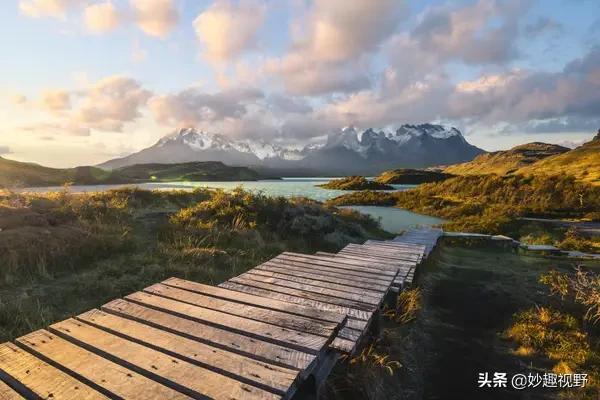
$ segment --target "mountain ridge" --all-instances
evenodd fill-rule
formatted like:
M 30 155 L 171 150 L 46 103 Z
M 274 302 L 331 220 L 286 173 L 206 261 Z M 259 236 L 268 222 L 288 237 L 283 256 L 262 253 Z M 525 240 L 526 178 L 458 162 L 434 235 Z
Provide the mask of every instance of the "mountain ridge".
M 329 174 L 376 174 L 387 169 L 402 167 L 425 167 L 442 164 L 451 164 L 470 160 L 484 151 L 468 143 L 457 128 L 431 124 L 403 125 L 395 131 L 376 130 L 372 128 L 360 130 L 352 126 L 346 127 L 327 135 L 325 142 L 319 145 L 312 145 L 301 148 L 282 146 L 264 141 L 234 140 L 220 134 L 213 134 L 191 128 L 181 129 L 160 139 L 154 145 L 125 157 L 109 160 L 97 166 L 106 169 L 113 169 L 133 164 L 186 162 L 193 161 L 221 161 L 232 166 L 241 166 L 280 169 L 291 169 L 295 168 Z

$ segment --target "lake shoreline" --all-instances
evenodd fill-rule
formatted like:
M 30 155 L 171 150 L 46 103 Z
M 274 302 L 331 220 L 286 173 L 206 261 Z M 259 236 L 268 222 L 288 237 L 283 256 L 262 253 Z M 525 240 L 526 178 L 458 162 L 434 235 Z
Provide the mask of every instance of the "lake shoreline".
M 299 197 L 306 197 L 318 201 L 325 202 L 340 195 L 352 192 L 347 190 L 325 189 L 317 185 L 330 181 L 333 177 L 283 177 L 279 179 L 267 179 L 255 181 L 213 181 L 191 182 L 153 182 L 137 184 L 101 185 L 79 185 L 24 188 L 18 191 L 22 193 L 34 193 L 38 194 L 68 190 L 68 192 L 74 194 L 96 192 L 101 192 L 109 190 L 135 187 L 144 190 L 175 191 L 179 190 L 186 191 L 192 191 L 198 188 L 222 189 L 226 191 L 239 187 L 252 192 L 265 194 L 269 196 L 281 196 L 286 198 Z M 401 208 L 378 206 L 353 206 L 353 208 L 372 216 L 380 221 L 384 230 L 394 233 L 398 233 L 408 228 L 419 225 L 429 226 L 440 225 L 446 221 L 431 216 L 415 213 Z M 395 189 L 387 192 L 410 190 L 416 185 L 392 185 Z

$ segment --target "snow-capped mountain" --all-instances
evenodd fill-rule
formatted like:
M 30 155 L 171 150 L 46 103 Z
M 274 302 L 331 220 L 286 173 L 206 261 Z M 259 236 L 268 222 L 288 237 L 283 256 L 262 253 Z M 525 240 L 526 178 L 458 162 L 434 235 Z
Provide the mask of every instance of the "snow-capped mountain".
M 456 128 L 449 128 L 439 125 L 423 124 L 421 125 L 403 125 L 395 131 L 375 130 L 371 128 L 364 130 L 359 130 L 354 127 L 346 127 L 336 132 L 330 133 L 322 144 L 299 148 L 285 147 L 263 141 L 235 140 L 219 134 L 213 134 L 189 128 L 180 130 L 159 140 L 155 145 L 126 157 L 105 162 L 100 167 L 112 169 L 128 165 L 146 163 L 171 163 L 193 161 L 220 161 L 231 166 L 247 166 L 311 170 L 316 173 L 333 174 L 373 174 L 389 168 L 408 167 L 419 167 L 468 161 L 484 151 L 474 146 L 470 145 Z
M 178 130 L 176 133 L 162 138 L 155 146 L 158 147 L 170 146 L 174 144 L 181 144 L 186 145 L 197 151 L 208 150 L 233 151 L 244 153 L 251 154 L 262 160 L 269 158 L 279 158 L 289 160 L 298 160 L 303 158 L 299 151 L 294 149 L 279 146 L 261 141 L 239 140 L 231 140 L 224 136 L 219 134 L 212 134 L 190 128 Z

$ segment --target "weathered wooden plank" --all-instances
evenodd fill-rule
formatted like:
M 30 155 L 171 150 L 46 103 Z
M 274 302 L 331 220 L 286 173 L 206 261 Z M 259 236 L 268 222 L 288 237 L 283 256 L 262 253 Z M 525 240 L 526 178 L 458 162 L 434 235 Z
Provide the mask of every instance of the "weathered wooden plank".
M 276 271 L 272 271 L 260 268 L 255 268 L 249 271 L 254 274 L 262 275 L 275 278 L 283 279 L 299 283 L 328 288 L 358 295 L 368 296 L 375 298 L 379 298 L 385 294 L 385 291 L 381 290 L 372 290 L 365 288 L 361 288 L 354 286 L 358 283 L 351 285 L 342 284 L 335 282 L 318 280 L 313 277 L 297 276 L 298 275 L 288 274 Z
M 366 280 L 374 283 L 378 283 L 384 285 L 388 285 L 391 279 L 391 275 L 379 275 L 379 270 L 375 269 L 371 269 L 367 271 L 359 269 L 349 268 L 344 268 L 344 260 L 343 260 L 337 264 L 342 264 L 341 268 L 320 264 L 319 261 L 315 261 L 311 260 L 310 262 L 302 261 L 296 261 L 276 258 L 266 262 L 265 264 L 283 267 L 287 267 L 291 266 L 296 267 L 310 273 L 318 272 L 332 274 L 336 274 L 330 276 L 337 276 L 346 277 L 349 279 L 353 279 Z
M 267 341 L 317 355 L 327 343 L 329 338 L 305 333 L 221 312 L 200 307 L 174 300 L 142 292 L 137 292 L 125 297 L 125 299 L 186 318 L 195 320 L 261 340 Z
M 280 345 L 259 340 L 251 339 L 241 334 L 222 329 L 160 311 L 121 299 L 117 299 L 103 306 L 102 310 L 187 337 L 197 341 L 273 364 L 302 370 L 309 369 L 316 359 L 314 355 L 303 352 Z
M 376 245 L 387 246 L 392 246 L 400 248 L 405 248 L 411 250 L 418 250 L 416 251 L 424 250 L 425 245 L 420 243 L 412 243 L 396 242 L 392 240 L 368 240 L 362 244 Z
M 357 341 L 362 337 L 364 332 L 362 330 L 358 330 L 347 327 L 343 327 L 340 331 L 336 337 L 345 339 L 353 341 Z
M 376 246 L 386 248 L 391 248 L 397 251 L 411 253 L 421 256 L 423 255 L 427 247 L 427 243 L 415 243 L 396 241 L 370 242 L 368 241 L 363 245 Z
M 323 257 L 314 255 L 288 252 L 284 252 L 273 259 L 279 259 L 300 260 L 306 262 L 312 262 L 339 268 L 355 267 L 366 268 L 370 271 L 374 270 L 379 271 L 383 269 L 389 268 L 389 262 L 384 261 L 367 264 L 361 261 L 353 260 L 340 260 L 327 256 Z
M 371 245 L 385 247 L 390 247 L 398 250 L 415 253 L 416 254 L 422 254 L 426 247 L 424 244 L 414 243 L 408 243 L 397 241 L 383 241 L 367 240 L 363 245 Z
M 397 271 L 401 268 L 411 268 L 418 264 L 414 261 L 404 261 L 392 260 L 377 258 L 377 256 L 369 257 L 356 256 L 356 255 L 341 253 L 335 256 L 336 260 L 348 258 L 354 258 L 358 257 L 365 261 L 378 262 L 385 262 L 389 263 L 388 265 Z
M 125 368 L 59 337 L 55 334 L 44 330 L 40 330 L 16 339 L 19 343 L 35 354 L 39 355 L 69 371 L 80 379 L 90 382 L 97 387 L 103 388 L 111 398 L 139 398 L 160 400 L 161 399 L 188 399 L 189 397 L 172 389 L 147 378 L 132 370 Z M 35 376 L 41 381 L 40 388 L 48 390 L 51 385 L 60 382 L 60 380 L 40 374 Z M 79 399 L 75 395 L 72 399 Z
M 352 354 L 358 342 L 338 337 L 336 337 L 330 346 L 330 347 L 338 350 L 345 353 Z
M 21 400 L 25 399 L 25 398 L 15 391 L 9 386 L 7 384 L 0 380 L 0 400 Z M 2 374 L 0 371 L 0 375 Z
M 313 285 L 300 283 L 282 279 L 263 276 L 264 275 L 254 274 L 251 270 L 238 277 L 254 280 L 261 282 L 268 283 L 288 288 L 296 289 L 304 291 L 338 298 L 353 301 L 361 304 L 368 309 L 375 307 L 380 303 L 381 299 L 380 297 L 366 296 L 362 296 L 338 290 L 325 288 Z
M 345 321 L 345 326 L 354 329 L 362 331 L 367 327 L 368 322 L 364 320 L 360 320 L 353 318 L 348 318 L 346 322 Z
M 377 275 L 381 277 L 388 276 L 395 276 L 395 269 L 389 266 L 384 264 L 358 265 L 358 263 L 352 263 L 345 260 L 337 260 L 336 258 L 322 257 L 318 257 L 310 255 L 288 255 L 288 253 L 283 253 L 270 261 L 281 260 L 285 260 L 309 263 L 309 264 L 322 265 L 342 269 L 365 272 Z
M 399 265 L 413 265 L 417 263 L 410 261 L 403 261 L 383 259 L 376 256 L 360 255 L 347 254 L 343 254 L 337 253 L 333 258 L 337 261 L 351 261 L 355 263 L 361 263 L 364 265 L 369 265 L 369 263 L 376 263 L 382 265 L 390 266 L 395 268 Z
M 11 343 L 0 344 L 0 385 L 0 399 L 20 399 L 24 398 L 7 385 L 2 383 L 2 380 L 6 380 L 30 395 L 35 395 L 41 398 L 74 399 L 107 399 L 108 397 L 87 385 Z
M 353 259 L 354 261 L 371 262 L 375 262 L 379 263 L 386 262 L 390 266 L 392 270 L 398 271 L 399 268 L 409 268 L 418 264 L 412 261 L 403 261 L 393 260 L 378 258 L 375 256 L 358 256 L 350 254 L 339 254 L 334 257 L 336 260 L 349 259 Z
M 420 260 L 410 257 L 405 257 L 397 255 L 380 252 L 376 252 L 369 249 L 361 249 L 363 250 L 355 249 L 345 249 L 340 250 L 339 254 L 365 255 L 372 257 L 386 259 L 394 261 L 402 261 L 417 262 Z
M 299 267 L 287 266 L 280 264 L 264 263 L 254 268 L 254 270 L 261 270 L 284 274 L 303 278 L 307 278 L 327 284 L 331 283 L 341 285 L 365 289 L 376 292 L 386 292 L 389 286 L 377 283 L 373 283 L 363 279 L 358 279 L 348 275 L 331 273 L 315 270 L 315 272 L 306 270 Z
M 317 310 L 313 307 L 308 307 L 274 299 L 228 290 L 220 287 L 211 286 L 198 283 L 177 278 L 170 278 L 162 282 L 164 284 L 199 293 L 211 296 L 246 304 L 284 312 L 309 318 L 332 322 L 339 324 L 343 322 L 344 317 L 338 313 L 324 310 Z
M 374 255 L 401 260 L 414 261 L 420 262 L 421 256 L 413 254 L 403 252 L 392 249 L 387 249 L 380 246 L 364 245 L 348 245 L 341 250 L 340 253 L 349 252 L 354 252 L 354 253 Z
M 285 394 L 298 377 L 298 371 L 254 360 L 244 356 L 204 344 L 185 337 L 98 310 L 92 310 L 76 317 L 77 319 L 99 328 L 154 349 L 185 360 L 229 377 L 276 393 Z
M 427 248 L 426 246 L 419 246 L 420 248 L 419 250 L 409 249 L 411 248 L 406 248 L 404 244 L 366 244 L 364 245 L 372 246 L 385 251 L 392 250 L 395 254 L 399 254 L 412 256 L 418 259 L 418 260 L 422 259 L 425 255 Z
M 381 257 L 375 254 L 350 252 L 349 250 L 339 253 L 334 257 L 322 257 L 320 261 L 313 256 L 310 260 L 305 258 L 304 262 L 333 266 L 332 263 L 336 264 L 336 268 L 343 268 L 353 270 L 360 270 L 374 274 L 383 277 L 391 273 L 393 274 L 399 265 L 409 264 L 411 265 L 417 262 L 413 261 L 394 259 L 390 259 L 386 257 Z M 281 255 L 272 260 L 278 260 Z M 323 259 L 327 261 L 324 264 L 322 261 Z
M 302 317 L 275 310 L 271 310 L 253 306 L 237 303 L 227 300 L 220 299 L 162 284 L 156 284 L 144 289 L 145 292 L 213 310 L 282 327 L 313 335 L 323 336 L 329 338 L 338 327 L 339 324 Z
M 177 390 L 193 397 L 207 397 L 217 399 L 278 399 L 278 395 L 214 372 L 207 369 L 109 333 L 74 319 L 69 319 L 50 326 L 51 331 L 66 337 L 80 345 L 131 369 Z
M 308 306 L 312 306 L 319 309 L 324 309 L 337 312 L 363 320 L 369 319 L 373 312 L 346 306 L 347 302 L 335 298 L 319 296 L 304 292 L 280 287 L 275 285 L 266 284 L 259 282 L 234 277 L 228 281 L 221 284 L 220 286 L 233 290 L 244 292 L 296 303 Z M 324 299 L 328 301 L 318 300 L 314 298 Z
M 398 242 L 388 243 L 386 245 L 385 241 L 384 243 L 366 243 L 361 245 L 355 244 L 348 244 L 345 248 L 365 249 L 369 249 L 375 251 L 382 251 L 395 253 L 405 255 L 411 255 L 417 257 L 421 256 L 425 246 L 420 245 L 408 244 L 403 244 Z M 418 250 L 414 248 L 418 246 Z

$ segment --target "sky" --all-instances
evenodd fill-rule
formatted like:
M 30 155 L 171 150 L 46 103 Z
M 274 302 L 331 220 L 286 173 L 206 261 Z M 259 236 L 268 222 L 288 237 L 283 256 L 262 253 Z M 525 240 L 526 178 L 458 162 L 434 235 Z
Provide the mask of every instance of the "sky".
M 405 123 L 439 123 L 459 127 L 469 142 L 491 152 L 534 140 L 575 146 L 589 140 L 600 127 L 600 2 L 596 0 L 476 0 L 463 1 L 341 0 L 5 0 L 0 3 L 0 151 L 2 157 L 60 167 L 92 165 L 139 150 L 184 126 L 235 137 L 297 146 L 320 141 L 324 136 L 350 124 L 359 128 L 394 129 Z

